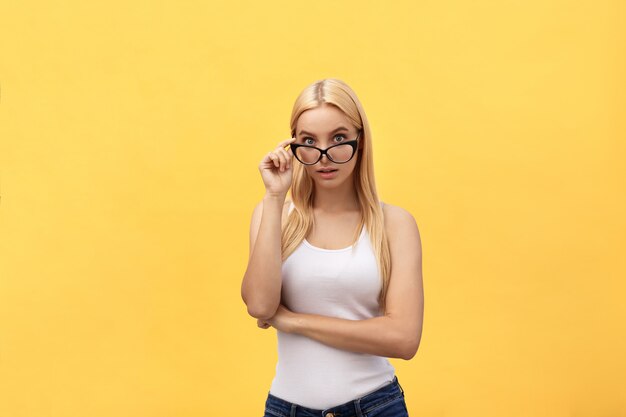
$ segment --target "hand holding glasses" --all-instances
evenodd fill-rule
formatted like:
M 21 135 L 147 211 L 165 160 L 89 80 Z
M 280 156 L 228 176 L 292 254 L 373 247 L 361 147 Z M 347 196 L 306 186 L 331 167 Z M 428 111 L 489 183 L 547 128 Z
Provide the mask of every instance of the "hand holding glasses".
M 315 165 L 325 154 L 331 162 L 338 164 L 343 164 L 349 162 L 354 156 L 357 150 L 358 140 L 360 136 L 360 131 L 354 140 L 347 141 L 338 143 L 325 149 L 321 149 L 311 145 L 299 144 L 292 143 L 296 140 L 295 136 L 280 142 L 274 150 L 265 155 L 259 166 L 260 171 L 266 188 L 266 194 L 268 195 L 285 197 L 292 181 L 292 158 L 295 157 L 301 163 L 305 165 Z
M 292 162 L 293 154 L 290 148 L 284 149 L 287 145 L 295 140 L 295 138 L 290 138 L 280 142 L 274 150 L 267 153 L 259 165 L 259 169 L 266 189 L 266 195 L 279 196 L 285 197 L 292 181 Z

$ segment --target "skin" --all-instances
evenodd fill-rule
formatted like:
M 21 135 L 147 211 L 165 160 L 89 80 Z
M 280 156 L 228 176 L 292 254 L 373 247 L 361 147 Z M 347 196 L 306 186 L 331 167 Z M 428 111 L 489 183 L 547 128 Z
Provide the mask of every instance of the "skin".
M 291 311 L 281 304 L 271 319 L 257 319 L 258 328 L 265 329 L 272 327 L 287 333 L 300 334 L 336 348 L 356 352 L 409 360 L 416 354 L 421 338 L 423 322 L 423 304 L 422 254 L 420 233 L 415 220 L 411 214 L 401 207 L 384 204 L 385 228 L 389 241 L 392 269 L 386 302 L 387 310 L 384 315 L 364 320 L 351 320 L 312 314 L 304 314 Z M 316 164 L 305 168 L 315 183 L 315 194 L 313 209 L 316 227 L 306 239 L 313 245 L 329 249 L 343 248 L 351 244 L 349 240 L 358 225 L 359 215 L 356 192 L 353 186 L 353 177 L 357 160 L 358 153 L 346 164 L 336 164 L 324 157 Z M 334 106 L 325 104 L 319 107 L 305 111 L 299 118 L 296 129 L 296 143 L 305 143 L 324 149 L 334 144 L 353 139 L 357 136 L 357 130 L 343 113 Z M 289 151 L 284 151 L 271 156 L 278 171 L 298 162 Z M 339 169 L 336 178 L 324 179 L 316 172 L 323 167 L 330 167 Z M 332 133 L 339 126 L 348 127 L 347 131 Z M 314 135 L 301 134 L 302 129 Z

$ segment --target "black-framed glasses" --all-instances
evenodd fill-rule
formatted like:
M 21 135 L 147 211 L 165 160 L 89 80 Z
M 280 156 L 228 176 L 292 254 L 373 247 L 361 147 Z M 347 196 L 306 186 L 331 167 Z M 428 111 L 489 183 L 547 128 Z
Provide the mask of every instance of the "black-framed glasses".
M 357 149 L 358 139 L 360 135 L 360 130 L 359 132 L 354 140 L 347 141 L 336 144 L 329 147 L 324 150 L 310 145 L 290 143 L 290 147 L 294 155 L 298 161 L 305 165 L 315 165 L 322 157 L 325 154 L 330 161 L 339 164 L 347 163 L 352 159 Z

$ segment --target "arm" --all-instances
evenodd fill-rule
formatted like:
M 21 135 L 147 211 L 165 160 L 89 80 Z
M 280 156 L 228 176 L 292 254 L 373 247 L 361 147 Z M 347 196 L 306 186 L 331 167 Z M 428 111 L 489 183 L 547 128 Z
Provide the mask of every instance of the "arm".
M 293 332 L 309 337 L 323 343 L 337 348 L 354 352 L 363 353 L 386 357 L 400 358 L 408 360 L 414 356 L 414 344 L 402 327 L 402 323 L 388 316 L 383 316 L 362 320 L 353 320 L 317 315 L 295 313 L 296 317 Z
M 280 330 L 300 334 L 336 348 L 387 357 L 394 357 L 409 360 L 416 354 L 421 339 L 423 318 L 423 296 L 421 243 L 417 224 L 410 213 L 398 207 L 389 207 L 388 232 L 392 265 L 392 271 L 386 300 L 387 306 L 385 315 L 363 320 L 351 320 L 310 314 L 293 313 L 280 304 L 275 316 L 268 320 L 259 322 L 259 327 L 266 328 L 265 322 Z
M 285 199 L 284 195 L 265 194 L 262 202 L 255 207 L 252 217 L 250 232 L 250 253 L 248 265 L 243 280 L 241 290 L 241 296 L 247 307 L 248 312 L 251 316 L 261 319 L 272 317 L 275 313 L 280 302 L 282 280 L 281 279 L 281 229 L 282 215 Z

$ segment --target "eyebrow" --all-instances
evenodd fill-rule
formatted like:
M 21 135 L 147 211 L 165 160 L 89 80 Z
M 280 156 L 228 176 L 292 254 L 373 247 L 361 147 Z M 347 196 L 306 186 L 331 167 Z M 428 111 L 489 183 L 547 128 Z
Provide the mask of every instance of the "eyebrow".
M 341 126 L 332 131 L 331 134 L 341 130 L 349 131 L 348 130 L 346 127 Z M 313 134 L 308 132 L 301 130 L 303 131 L 300 131 L 299 135 L 306 134 L 311 136 L 313 137 L 317 137 Z

